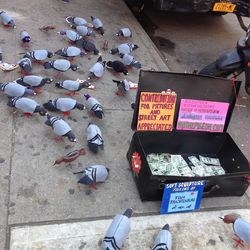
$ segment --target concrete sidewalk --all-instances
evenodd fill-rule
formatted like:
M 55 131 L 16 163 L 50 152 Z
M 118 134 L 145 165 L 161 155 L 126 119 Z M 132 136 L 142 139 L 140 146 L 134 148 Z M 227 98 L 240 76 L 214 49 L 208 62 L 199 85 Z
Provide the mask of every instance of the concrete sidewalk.
M 172 250 L 235 250 L 233 237 L 235 238 L 232 226 L 224 223 L 219 217 L 232 212 L 236 212 L 240 214 L 244 220 L 250 221 L 250 210 L 225 210 L 215 212 L 203 212 L 179 214 L 147 216 L 132 217 L 132 224 L 129 236 L 122 249 L 127 250 L 147 250 L 151 249 L 155 237 L 162 226 L 168 223 L 171 228 L 173 244 Z M 62 224 L 56 224 L 36 226 L 13 227 L 11 230 L 11 237 L 10 250 L 72 250 L 97 250 L 104 235 L 112 220 L 108 219 L 106 220 L 100 220 Z M 249 250 L 250 246 L 248 245 L 243 250 Z

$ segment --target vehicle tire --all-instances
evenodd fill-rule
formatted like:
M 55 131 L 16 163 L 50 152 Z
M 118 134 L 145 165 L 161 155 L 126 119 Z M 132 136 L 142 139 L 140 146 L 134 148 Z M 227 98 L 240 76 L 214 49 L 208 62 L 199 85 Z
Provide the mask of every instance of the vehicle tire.
M 221 70 L 217 69 L 216 64 L 216 62 L 214 62 L 206 66 L 202 69 L 201 70 L 199 73 L 201 75 L 216 76 L 223 76 L 223 72 L 222 74 Z

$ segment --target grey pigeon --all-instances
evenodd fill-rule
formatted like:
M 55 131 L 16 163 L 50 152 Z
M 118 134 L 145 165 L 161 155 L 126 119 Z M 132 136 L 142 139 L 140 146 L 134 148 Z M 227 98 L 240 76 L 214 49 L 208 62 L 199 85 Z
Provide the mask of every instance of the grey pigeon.
M 45 85 L 46 84 L 50 84 L 53 80 L 52 78 L 44 77 L 33 75 L 29 75 L 20 78 L 14 81 L 24 86 L 33 87 L 41 87 Z
M 39 50 L 36 50 L 28 52 L 27 51 L 24 55 L 24 58 L 28 58 L 33 60 L 40 61 L 44 60 L 48 58 L 51 58 L 53 55 L 53 53 L 47 50 L 43 49 Z
M 132 31 L 128 28 L 121 28 L 116 34 L 116 36 L 129 37 L 131 38 L 132 36 Z
M 80 35 L 84 37 L 85 36 L 95 36 L 95 33 L 92 31 L 93 30 L 83 25 L 79 26 L 76 26 L 76 30 Z
M 115 71 L 119 73 L 123 73 L 125 75 L 129 74 L 128 73 L 128 71 L 126 67 L 123 63 L 124 62 L 121 62 L 117 60 L 115 61 L 108 61 L 106 65 L 107 65 L 108 68 L 112 68 Z
M 103 149 L 104 143 L 102 136 L 101 131 L 98 126 L 92 123 L 89 123 L 87 129 L 87 136 L 88 146 L 91 152 L 92 151 L 93 153 L 97 153 L 99 148 Z
M 171 234 L 169 230 L 169 226 L 167 223 L 160 231 L 156 237 L 153 245 L 152 250 L 171 250 L 172 248 L 172 239 Z
M 28 58 L 23 58 L 16 63 L 20 66 L 21 70 L 22 71 L 27 74 L 29 74 L 32 70 L 32 63 L 30 59 Z
M 60 49 L 55 52 L 56 55 L 59 55 L 64 57 L 73 58 L 80 55 L 81 56 L 87 55 L 86 54 L 86 52 L 78 48 L 73 46 L 71 46 L 64 48 Z
M 128 80 L 124 79 L 125 80 L 113 80 L 113 82 L 117 83 L 118 91 L 115 93 L 120 96 L 124 96 L 126 93 L 127 92 L 130 90 L 130 84 Z
M 108 177 L 109 173 L 109 169 L 106 167 L 102 165 L 93 165 L 93 166 L 85 168 L 84 170 L 79 172 L 75 172 L 74 174 L 78 174 L 82 173 L 82 175 L 78 182 L 79 183 L 86 185 L 88 185 L 91 187 L 95 188 L 97 183 L 102 183 L 106 181 Z
M 97 117 L 97 118 L 102 119 L 104 115 L 103 110 L 103 108 L 99 101 L 98 101 L 94 98 L 87 94 L 88 95 L 84 95 L 87 102 L 87 107 L 88 111 Z
M 100 56 L 97 60 L 97 61 L 89 70 L 89 74 L 88 79 L 92 79 L 94 77 L 98 77 L 98 78 L 102 77 L 105 71 L 105 67 L 106 61 L 102 61 L 102 57 Z
M 51 126 L 55 134 L 61 137 L 62 136 L 66 137 L 72 142 L 76 142 L 76 138 L 69 125 L 61 118 L 49 115 L 47 115 L 47 119 L 45 123 L 46 125 Z
M 78 46 L 84 49 L 85 51 L 90 52 L 94 52 L 95 55 L 99 54 L 99 50 L 98 50 L 93 42 L 86 40 L 82 38 L 82 39 L 76 41 L 77 46 Z
M 117 214 L 114 218 L 106 233 L 101 245 L 101 250 L 116 250 L 121 249 L 124 243 L 130 232 L 131 228 L 131 221 L 130 219 L 133 213 L 133 209 L 129 208 L 122 214 Z
M 20 97 L 29 95 L 33 96 L 37 94 L 33 90 L 23 86 L 15 82 L 6 82 L 8 83 L 4 83 L 0 84 L 0 89 L 7 95 L 11 97 Z
M 8 26 L 11 27 L 16 28 L 16 26 L 15 22 L 10 15 L 5 12 L 6 11 L 1 11 L 0 13 L 0 17 L 4 26 Z
M 75 71 L 79 68 L 78 67 L 77 65 L 72 65 L 69 60 L 63 59 L 56 59 L 58 60 L 49 61 L 44 63 L 43 65 L 45 69 L 50 69 L 52 68 L 58 71 L 63 72 L 68 71 L 66 70 L 73 69 L 71 70 Z
M 83 37 L 76 32 L 71 30 L 63 30 L 58 33 L 61 35 L 65 35 L 70 41 L 75 42 L 78 40 L 79 40 Z
M 70 16 L 66 17 L 67 24 L 68 22 L 72 28 L 75 28 L 77 26 L 88 26 L 90 25 L 85 19 L 80 17 L 79 17 Z
M 79 91 L 83 88 L 87 88 L 85 87 L 89 84 L 87 83 L 89 82 L 85 81 L 81 83 L 77 82 L 79 81 L 67 80 L 63 80 L 65 81 L 62 81 L 55 83 L 55 87 L 68 90 L 69 91 L 74 93 L 71 94 L 75 94 L 75 92 Z M 70 95 L 69 93 L 68 95 Z
M 120 44 L 118 47 L 111 50 L 110 53 L 113 54 L 119 53 L 120 54 L 129 54 L 136 49 L 139 48 L 138 45 L 131 43 L 122 43 L 124 44 Z
M 140 69 L 142 66 L 140 62 L 135 59 L 132 55 L 126 54 L 120 54 L 121 59 L 122 57 L 122 63 L 123 61 L 124 65 L 129 66 L 136 67 L 134 68 Z
M 20 34 L 20 40 L 24 43 L 22 44 L 26 44 L 30 42 L 31 40 L 31 38 L 30 34 L 26 31 L 21 31 Z
M 99 31 L 101 35 L 104 35 L 104 30 L 102 21 L 100 19 L 93 16 L 91 16 L 92 23 L 95 29 Z
M 47 115 L 47 111 L 43 108 L 35 101 L 31 99 L 24 97 L 15 97 L 8 100 L 8 106 L 13 107 L 14 107 L 21 110 L 26 114 L 38 113 L 42 116 Z
M 69 115 L 69 112 L 72 110 L 76 108 L 80 110 L 84 110 L 84 108 L 85 108 L 83 104 L 79 103 L 75 100 L 71 98 L 55 98 L 57 99 L 50 100 L 46 103 L 43 104 L 43 107 L 46 109 L 50 111 L 60 111 L 64 112 L 65 115 Z

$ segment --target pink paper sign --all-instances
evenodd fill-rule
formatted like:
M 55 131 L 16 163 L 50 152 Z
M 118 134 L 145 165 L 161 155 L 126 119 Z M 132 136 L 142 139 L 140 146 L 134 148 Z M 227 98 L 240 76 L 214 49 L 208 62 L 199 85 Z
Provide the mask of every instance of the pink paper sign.
M 181 99 L 177 125 L 176 129 L 181 130 L 205 131 L 212 132 L 223 132 L 225 122 L 229 105 L 229 103 L 198 100 L 186 99 Z

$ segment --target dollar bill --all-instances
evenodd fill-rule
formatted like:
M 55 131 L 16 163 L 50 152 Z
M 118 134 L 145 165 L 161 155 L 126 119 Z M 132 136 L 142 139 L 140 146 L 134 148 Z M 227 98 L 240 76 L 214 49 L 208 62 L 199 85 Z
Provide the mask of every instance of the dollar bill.
M 210 165 L 214 165 L 219 166 L 221 165 L 219 159 L 217 158 L 206 157 L 199 155 L 199 157 L 200 161 L 206 164 Z

